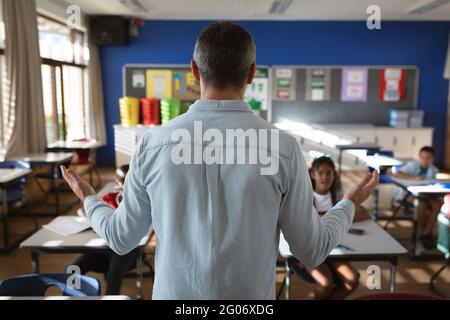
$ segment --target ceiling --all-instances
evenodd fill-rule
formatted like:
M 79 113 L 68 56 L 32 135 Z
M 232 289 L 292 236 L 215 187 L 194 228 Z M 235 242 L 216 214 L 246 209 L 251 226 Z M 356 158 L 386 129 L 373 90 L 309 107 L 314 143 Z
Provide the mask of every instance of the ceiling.
M 450 21 L 450 0 L 94 0 L 49 0 L 64 6 L 74 4 L 80 6 L 83 11 L 90 15 L 122 15 L 139 17 L 147 19 L 210 20 L 224 19 L 239 20 L 364 20 L 369 16 L 366 12 L 369 5 L 376 4 L 381 8 L 381 20 L 443 20 Z M 422 14 L 408 14 L 407 10 L 422 4 L 430 3 L 441 5 Z M 287 8 L 284 13 L 268 13 L 275 8 L 274 3 L 279 1 L 283 12 L 283 5 Z M 135 4 L 140 3 L 140 7 Z

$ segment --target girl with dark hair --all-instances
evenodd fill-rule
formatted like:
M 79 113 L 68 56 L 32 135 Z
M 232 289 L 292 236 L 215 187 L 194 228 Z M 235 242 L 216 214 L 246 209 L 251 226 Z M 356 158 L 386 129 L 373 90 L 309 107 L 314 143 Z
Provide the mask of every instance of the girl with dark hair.
M 332 262 L 326 262 L 319 266 L 310 270 L 303 269 L 310 274 L 315 281 L 314 295 L 315 299 L 344 299 L 358 287 L 359 281 L 359 273 L 349 264 L 345 262 L 334 261 Z M 309 171 L 313 187 L 314 205 L 319 214 L 323 215 L 341 200 L 343 196 L 341 183 L 336 171 L 335 165 L 332 159 L 328 157 L 322 156 L 314 160 Z M 370 218 L 369 211 L 360 205 L 356 205 L 354 221 L 358 221 Z M 301 264 L 299 267 L 304 268 Z

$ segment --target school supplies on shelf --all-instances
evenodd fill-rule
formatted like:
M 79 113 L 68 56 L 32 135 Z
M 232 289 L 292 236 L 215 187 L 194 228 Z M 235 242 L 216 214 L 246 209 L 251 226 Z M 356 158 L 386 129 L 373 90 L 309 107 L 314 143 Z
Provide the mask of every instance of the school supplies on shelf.
M 120 112 L 121 124 L 125 126 L 130 126 L 139 124 L 139 120 L 140 108 L 139 99 L 130 97 L 124 97 L 119 100 Z
M 261 101 L 255 99 L 251 99 L 248 103 L 250 106 L 252 110 L 255 114 L 260 116 L 261 113 L 262 103 Z
M 142 124 L 145 125 L 159 125 L 160 123 L 160 100 L 156 98 L 142 98 L 141 100 L 142 120 Z
M 176 99 L 162 99 L 161 102 L 161 123 L 164 124 L 171 120 L 180 115 L 181 104 L 180 100 Z

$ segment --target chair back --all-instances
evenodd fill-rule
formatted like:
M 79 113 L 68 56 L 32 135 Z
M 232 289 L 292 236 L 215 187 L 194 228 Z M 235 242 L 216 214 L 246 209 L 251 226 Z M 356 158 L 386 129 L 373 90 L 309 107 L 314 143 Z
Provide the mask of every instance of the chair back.
M 24 191 L 26 183 L 26 177 L 22 177 L 24 178 L 19 179 L 16 183 L 9 185 L 8 184 L 7 195 L 8 202 L 13 202 L 18 201 L 23 199 L 24 195 Z M 0 163 L 0 169 L 30 169 L 30 163 L 20 160 L 7 160 Z M 0 203 L 1 203 L 3 199 L 0 199 Z
M 314 284 L 316 283 L 315 279 L 310 275 L 304 267 L 300 267 L 298 264 L 296 259 L 294 258 L 288 258 L 288 263 L 290 267 L 294 274 L 305 281 L 309 283 Z
M 0 284 L 0 296 L 45 296 L 45 293 L 49 287 L 55 286 L 59 288 L 64 296 L 100 296 L 100 283 L 97 279 L 83 275 L 62 273 L 64 274 L 31 274 L 19 276 L 3 280 Z M 80 284 L 78 288 L 74 288 L 78 283 Z
M 394 152 L 389 150 L 382 150 L 378 151 L 372 150 L 368 150 L 367 152 L 367 156 L 379 155 L 380 156 L 390 157 L 393 158 L 394 156 Z
M 352 299 L 355 300 L 443 300 L 443 298 L 427 295 L 416 294 L 406 293 L 381 293 L 377 294 L 372 294 L 359 297 Z

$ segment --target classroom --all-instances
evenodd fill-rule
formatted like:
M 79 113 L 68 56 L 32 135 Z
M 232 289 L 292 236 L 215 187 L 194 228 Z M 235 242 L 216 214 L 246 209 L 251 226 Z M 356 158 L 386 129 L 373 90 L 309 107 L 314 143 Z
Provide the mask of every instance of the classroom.
M 278 300 L 448 300 L 450 291 L 450 0 L 343 0 L 339 1 L 285 0 L 0 0 L 0 304 L 12 300 L 182 300 L 176 314 L 213 316 L 212 305 L 196 305 L 192 300 L 273 300 L 275 310 L 263 303 L 247 312 L 276 312 Z M 238 315 L 249 307 L 236 304 L 223 308 Z

